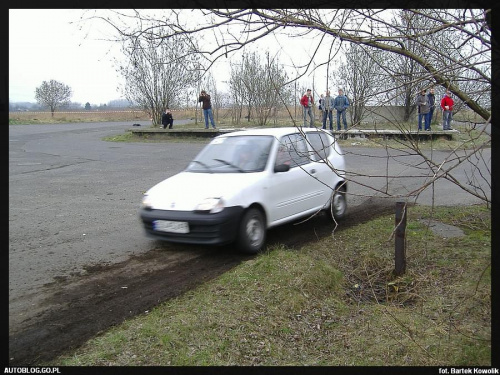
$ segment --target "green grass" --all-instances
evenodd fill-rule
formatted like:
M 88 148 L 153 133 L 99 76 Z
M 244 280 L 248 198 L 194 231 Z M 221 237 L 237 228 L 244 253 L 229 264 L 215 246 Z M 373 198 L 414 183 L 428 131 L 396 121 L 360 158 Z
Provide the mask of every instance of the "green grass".
M 127 132 L 125 133 L 112 136 L 104 137 L 103 139 L 104 141 L 115 142 L 132 142 L 136 141 L 136 138 L 139 138 L 134 135 L 134 134 L 130 132 Z
M 150 366 L 277 365 L 382 366 L 491 366 L 491 308 L 490 211 L 483 206 L 471 206 L 466 208 L 413 206 L 409 208 L 407 232 L 407 271 L 402 277 L 393 276 L 394 261 L 393 216 L 389 215 L 334 233 L 329 237 L 309 244 L 297 250 L 277 246 L 242 264 L 219 277 L 103 333 L 80 348 L 43 365 L 58 366 Z M 455 238 L 436 237 L 424 221 L 429 218 L 460 227 L 466 236 Z
M 101 138 L 103 141 L 116 142 L 133 142 L 156 143 L 163 143 L 167 142 L 171 143 L 192 142 L 208 143 L 212 138 L 201 137 L 179 136 L 165 138 L 154 136 L 143 135 L 139 136 L 134 134 L 130 132 L 125 133 Z

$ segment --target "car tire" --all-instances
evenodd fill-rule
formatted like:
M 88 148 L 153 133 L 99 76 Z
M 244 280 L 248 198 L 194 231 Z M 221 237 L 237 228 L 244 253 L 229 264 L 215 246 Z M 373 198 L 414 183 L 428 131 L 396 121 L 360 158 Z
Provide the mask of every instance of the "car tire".
M 331 199 L 329 208 L 327 210 L 328 216 L 334 220 L 340 220 L 344 218 L 347 210 L 346 190 L 344 186 L 342 186 L 334 191 L 332 194 L 332 199 Z
M 237 244 L 240 251 L 249 254 L 257 254 L 262 248 L 265 242 L 266 236 L 266 229 L 264 215 L 258 208 L 251 208 L 246 211 L 242 217 L 237 238 Z

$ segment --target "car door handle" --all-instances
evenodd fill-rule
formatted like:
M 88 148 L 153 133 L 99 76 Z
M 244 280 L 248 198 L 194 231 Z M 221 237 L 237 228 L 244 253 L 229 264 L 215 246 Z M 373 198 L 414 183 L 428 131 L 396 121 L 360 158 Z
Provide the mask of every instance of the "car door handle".
M 317 173 L 316 172 L 316 170 L 315 169 L 311 169 L 310 173 L 313 174 Z

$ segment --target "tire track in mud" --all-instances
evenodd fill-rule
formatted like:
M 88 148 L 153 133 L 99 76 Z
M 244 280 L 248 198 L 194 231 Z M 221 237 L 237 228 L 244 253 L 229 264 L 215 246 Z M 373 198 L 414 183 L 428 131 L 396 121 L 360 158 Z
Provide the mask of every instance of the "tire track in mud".
M 243 255 L 225 250 L 210 249 L 204 253 L 188 256 L 186 260 L 181 256 L 172 263 L 171 252 L 153 251 L 143 256 L 135 257 L 123 263 L 95 268 L 87 275 L 73 280 L 67 285 L 59 285 L 54 288 L 55 292 L 44 301 L 45 310 L 29 320 L 23 329 L 10 335 L 9 340 L 9 364 L 14 365 L 33 365 L 52 359 L 66 351 L 76 348 L 97 334 L 132 317 L 145 312 L 164 301 L 177 296 L 231 269 L 245 259 Z
M 126 261 L 118 264 L 88 267 L 86 275 L 54 282 L 46 287 L 48 296 L 43 302 L 37 315 L 23 322 L 23 328 L 9 335 L 9 365 L 14 366 L 36 365 L 53 359 L 62 354 L 78 347 L 94 336 L 127 319 L 146 312 L 154 307 L 226 272 L 246 260 L 253 258 L 236 252 L 232 246 L 212 248 L 177 246 L 175 251 L 167 250 L 160 243 L 155 249 L 141 256 L 133 257 Z M 292 248 L 296 248 L 331 234 L 334 224 L 322 215 L 318 215 L 300 224 L 288 224 L 272 229 L 268 233 L 267 243 L 269 247 L 279 244 Z M 349 208 L 348 215 L 338 226 L 337 231 L 365 222 L 394 211 L 394 204 L 392 200 L 371 198 L 362 204 Z

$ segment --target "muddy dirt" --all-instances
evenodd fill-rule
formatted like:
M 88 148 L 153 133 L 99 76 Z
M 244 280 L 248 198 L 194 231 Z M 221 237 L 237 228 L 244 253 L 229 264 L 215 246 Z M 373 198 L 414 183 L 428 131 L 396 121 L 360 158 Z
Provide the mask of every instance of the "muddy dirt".
M 45 286 L 48 297 L 38 307 L 40 311 L 22 325 L 22 329 L 16 332 L 11 332 L 9 338 L 9 364 L 12 366 L 40 364 L 55 358 L 63 353 L 73 350 L 94 336 L 136 315 L 145 313 L 161 303 L 220 275 L 252 257 L 237 253 L 232 246 L 208 248 L 198 248 L 193 254 L 192 247 L 176 246 L 174 251 L 161 242 L 157 242 L 153 250 L 143 255 L 132 257 L 127 261 L 107 266 L 95 266 L 86 268 L 86 274 L 58 280 L 51 284 Z M 322 214 L 303 223 L 286 225 L 269 230 L 267 242 L 268 246 L 283 244 L 290 248 L 297 248 L 303 245 L 331 235 L 333 224 Z M 357 224 L 365 222 L 382 215 L 394 212 L 394 204 L 393 200 L 371 199 L 362 204 L 349 208 L 349 214 L 336 230 L 340 231 Z M 184 256 L 186 252 L 192 256 Z

